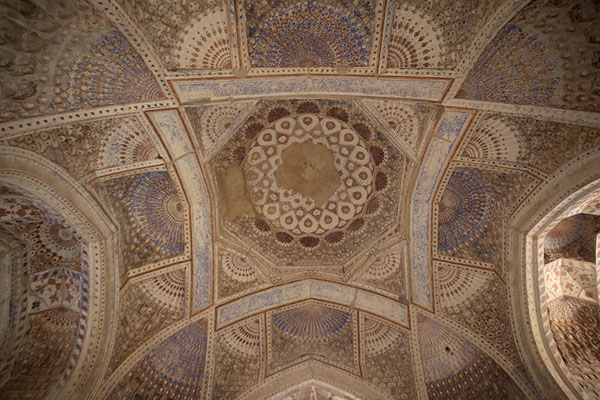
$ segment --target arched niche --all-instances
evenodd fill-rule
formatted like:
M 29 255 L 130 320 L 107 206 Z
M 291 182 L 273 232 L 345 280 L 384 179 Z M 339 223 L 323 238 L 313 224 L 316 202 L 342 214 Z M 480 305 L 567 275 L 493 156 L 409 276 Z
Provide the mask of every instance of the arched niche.
M 0 145 L 0 184 L 6 185 L 26 194 L 38 205 L 58 216 L 76 232 L 86 249 L 86 263 L 88 270 L 87 308 L 80 311 L 85 317 L 85 327 L 78 336 L 72 356 L 65 370 L 60 372 L 59 380 L 47 391 L 45 398 L 51 399 L 74 398 L 86 398 L 93 384 L 101 377 L 103 366 L 102 354 L 107 351 L 114 306 L 117 296 L 118 279 L 114 273 L 116 244 L 115 240 L 116 228 L 86 189 L 68 175 L 65 170 L 34 153 L 28 151 Z
M 565 397 L 572 399 L 584 399 L 585 397 L 578 389 L 561 356 L 550 328 L 543 274 L 544 260 L 544 242 L 546 234 L 564 218 L 578 213 L 585 204 L 594 198 L 600 196 L 600 153 L 592 150 L 565 165 L 555 173 L 548 182 L 537 190 L 512 217 L 510 223 L 508 257 L 511 273 L 512 307 L 515 318 L 514 326 L 524 358 L 545 397 L 549 399 L 561 399 Z

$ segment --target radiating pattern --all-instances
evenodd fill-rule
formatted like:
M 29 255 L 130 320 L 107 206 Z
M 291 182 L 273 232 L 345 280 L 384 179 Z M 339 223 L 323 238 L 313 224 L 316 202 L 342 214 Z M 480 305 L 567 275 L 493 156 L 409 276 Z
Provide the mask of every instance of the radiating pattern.
M 252 320 L 237 325 L 223 333 L 222 338 L 223 342 L 227 344 L 232 351 L 238 352 L 247 357 L 257 357 L 261 344 L 261 328 L 259 319 L 252 319 Z
M 147 264 L 183 254 L 186 248 L 185 238 L 187 221 L 186 216 L 186 210 L 175 185 L 166 171 L 151 171 L 122 176 L 98 182 L 95 187 L 98 192 L 107 203 L 120 225 L 119 233 L 121 250 L 119 254 L 121 260 L 119 269 L 122 275 L 133 269 Z
M 186 272 L 184 268 L 154 276 L 144 281 L 139 285 L 141 291 L 142 291 L 148 296 L 154 299 L 156 303 L 169 310 L 174 313 L 180 313 L 185 302 L 186 286 Z
M 185 268 L 175 270 L 157 274 L 128 285 L 121 291 L 119 301 L 119 311 L 120 317 L 116 327 L 119 340 L 115 342 L 112 356 L 110 360 L 108 370 L 112 372 L 149 338 L 180 320 L 184 317 L 185 308 L 187 304 L 185 274 Z
M 191 387 L 198 390 L 201 386 L 204 374 L 204 365 L 206 353 L 207 337 L 207 328 L 201 323 L 195 322 L 177 332 L 165 340 L 154 349 L 145 357 L 145 361 L 156 372 L 157 376 L 163 376 L 173 382 L 186 387 Z
M 464 168 L 457 168 L 450 178 L 438 206 L 438 251 L 443 254 L 452 252 L 468 243 L 483 233 L 489 220 L 491 203 L 491 194 L 477 171 Z
M 333 265 L 337 270 L 381 233 L 392 228 L 397 222 L 398 199 L 404 201 L 401 191 L 407 158 L 362 109 L 361 103 L 344 100 L 289 99 L 285 100 L 260 100 L 229 136 L 226 143 L 210 156 L 211 164 L 215 170 L 224 229 L 238 237 L 277 265 Z M 204 135 L 206 124 L 199 123 L 207 114 L 199 107 L 187 113 L 192 116 L 198 135 Z M 397 126 L 411 126 L 415 121 L 408 119 Z
M 600 257 L 600 217 L 578 214 L 555 225 L 543 215 L 564 199 L 575 199 L 598 174 L 592 163 L 600 150 L 600 32 L 598 0 L 556 1 L 472 0 L 2 0 L 0 30 L 0 338 L 0 397 L 12 399 L 71 396 L 142 400 L 226 400 L 270 397 L 281 400 L 408 399 L 511 399 L 552 397 L 559 386 L 539 387 L 559 374 L 585 398 L 600 397 L 600 365 L 596 257 Z M 532 285 L 522 285 L 534 253 L 544 258 L 537 275 L 540 292 L 523 301 Z M 551 227 L 533 252 L 525 252 L 532 226 Z M 598 199 L 568 208 L 568 213 L 599 211 Z M 77 190 L 61 198 L 56 192 L 75 186 Z M 39 199 L 25 192 L 32 181 Z
M 215 338 L 215 361 L 213 383 L 211 399 L 220 400 L 225 400 L 237 398 L 239 394 L 257 384 L 260 378 L 260 374 L 264 364 L 264 347 L 262 343 L 264 339 L 264 328 L 261 321 L 263 317 L 259 316 L 239 323 L 216 333 Z
M 488 342 L 517 365 L 522 365 L 516 346 L 516 341 L 511 325 L 510 305 L 506 286 L 493 272 L 456 265 L 439 263 L 436 283 L 436 289 L 438 296 L 438 303 L 437 310 L 439 314 L 452 320 L 473 332 L 485 337 Z
M 520 147 L 518 137 L 519 133 L 512 126 L 508 125 L 500 118 L 493 116 L 488 116 L 477 125 L 463 150 L 462 156 L 478 159 L 494 159 L 512 161 L 518 161 L 520 154 Z
M 549 322 L 551 331 L 558 347 L 562 360 L 566 365 L 574 383 L 585 397 L 592 398 L 597 397 L 600 392 L 600 323 L 598 303 L 591 302 L 570 297 L 564 297 L 551 302 L 548 306 Z
M 114 388 L 109 397 L 111 399 L 118 399 L 129 398 L 136 399 L 157 398 L 161 399 L 166 397 L 175 398 L 198 399 L 202 398 L 205 369 L 207 342 L 207 323 L 205 318 L 197 322 L 193 322 L 167 338 L 150 350 L 143 357 Z
M 196 17 L 193 21 L 186 26 L 175 50 L 176 68 L 191 69 L 212 69 L 219 70 L 232 68 L 231 57 L 231 49 L 230 45 L 226 11 L 222 6 L 205 12 Z
M 411 105 L 397 101 L 387 100 L 363 100 L 364 104 L 373 109 L 381 123 L 389 129 L 395 137 L 399 138 L 405 145 L 409 149 L 413 152 L 416 152 L 420 144 L 422 134 L 419 129 L 419 123 L 417 114 Z
M 600 110 L 597 71 L 599 60 L 597 33 L 594 27 L 598 25 L 598 4 L 591 0 L 585 0 L 578 2 L 549 2 L 542 0 L 534 0 L 520 10 L 496 35 L 488 44 L 471 70 L 458 94 L 459 98 L 525 105 L 538 105 L 596 112 Z
M 311 341 L 325 341 L 338 332 L 349 322 L 350 316 L 347 312 L 333 308 L 312 304 L 295 308 L 273 315 L 273 322 L 275 327 L 281 332 L 300 340 Z
M 473 399 L 477 398 L 500 399 L 522 398 L 523 394 L 514 382 L 496 362 L 460 335 L 433 320 L 420 315 L 418 319 L 419 339 L 422 365 L 429 398 L 434 399 Z
M 256 280 L 257 276 L 251 260 L 247 257 L 241 256 L 231 252 L 223 251 L 221 257 L 221 265 L 226 275 L 233 280 L 240 282 L 252 282 Z
M 336 65 L 359 66 L 365 65 L 368 61 L 370 42 L 369 44 L 368 28 L 364 27 L 353 16 L 342 9 L 321 5 L 313 1 L 299 3 L 280 9 L 260 27 L 255 38 L 250 40 L 252 65 L 256 67 L 331 67 Z
M 186 109 L 200 143 L 205 152 L 212 150 L 214 147 L 223 136 L 238 124 L 249 106 L 249 102 L 234 102 L 236 103 L 218 104 L 201 107 L 192 107 Z
M 374 356 L 379 355 L 387 351 L 390 351 L 390 349 L 398 339 L 400 334 L 399 329 L 371 318 L 365 318 L 363 330 L 364 338 L 364 343 L 366 347 L 364 350 L 369 354 Z
M 142 231 L 151 238 L 153 243 L 167 254 L 172 255 L 180 254 L 184 248 L 184 211 L 177 192 L 166 172 L 142 174 L 131 189 L 130 204 L 133 218 Z
M 260 132 L 248 151 L 243 165 L 246 179 L 256 211 L 270 221 L 273 226 L 294 235 L 327 233 L 334 229 L 342 228 L 360 214 L 373 188 L 374 163 L 368 149 L 358 133 L 339 119 L 311 114 L 300 114 L 294 118 L 286 117 L 277 120 Z M 333 164 L 327 170 L 328 165 L 315 167 L 310 155 L 300 160 L 291 160 L 287 149 L 298 149 L 304 143 L 312 143 L 315 150 L 321 149 L 333 156 Z M 328 184 L 327 173 L 333 174 L 338 181 L 323 198 L 325 202 L 317 200 L 317 196 L 308 195 L 301 190 L 321 189 Z M 299 189 L 289 187 L 282 182 L 284 176 L 292 176 L 295 181 L 302 180 L 308 182 Z
M 145 132 L 143 127 L 136 118 L 128 118 L 123 120 L 120 124 L 106 132 L 106 136 L 100 153 L 99 166 L 105 168 L 152 160 L 158 158 L 158 151 L 150 138 Z
M 267 313 L 266 317 L 267 325 L 267 373 L 275 372 L 296 364 L 301 360 L 318 360 L 356 374 L 358 373 L 358 338 L 355 332 L 357 327 L 356 312 L 344 307 L 311 300 L 283 307 Z
M 87 244 L 74 227 L 60 214 L 63 204 L 47 203 L 48 199 L 34 195 L 24 188 L 1 182 L 0 190 L 0 277 L 2 304 L 0 311 L 0 369 L 5 378 L 0 387 L 1 397 L 9 399 L 34 398 L 44 398 L 65 378 L 69 378 L 82 349 L 81 345 L 88 325 L 89 293 L 90 289 Z
M 121 105 L 134 102 L 158 100 L 165 98 L 157 81 L 136 50 L 125 37 L 98 8 L 83 0 L 56 0 L 51 8 L 44 2 L 3 1 L 3 15 L 11 16 L 3 19 L 2 32 L 7 38 L 0 46 L 4 55 L 5 65 L 0 73 L 0 80 L 4 83 L 0 102 L 0 122 L 61 112 L 113 105 Z
M 596 263 L 596 257 L 595 251 L 596 247 L 595 237 L 600 231 L 600 216 L 588 214 L 576 214 L 561 221 L 546 235 L 544 244 L 545 262 L 549 262 L 561 257 Z
M 552 99 L 559 81 L 558 75 L 556 71 L 557 62 L 547 55 L 546 45 L 538 40 L 536 36 L 524 31 L 521 27 L 514 25 L 506 25 L 488 45 L 475 65 L 468 75 L 459 93 L 459 97 L 464 97 L 469 99 L 533 105 L 553 105 Z M 517 75 L 514 70 L 520 71 Z
M 442 264 L 438 266 L 437 271 L 438 298 L 441 304 L 447 307 L 459 305 L 462 300 L 474 295 L 485 286 L 488 279 L 487 275 L 478 274 L 467 268 L 454 267 Z
M 412 7 L 402 2 L 398 2 L 398 6 L 394 12 L 394 17 L 390 39 L 388 45 L 387 64 L 387 68 L 409 69 L 412 68 L 437 68 L 441 65 L 442 40 L 443 37 L 436 24 L 429 20 Z
M 87 57 L 76 63 L 69 72 L 69 93 L 75 108 L 83 108 L 164 99 L 164 96 L 154 76 L 150 71 L 140 56 L 119 31 L 114 31 L 92 44 L 91 50 L 92 57 Z
M 394 399 L 400 400 L 417 398 L 417 393 L 413 358 L 413 353 L 410 349 L 410 337 L 408 333 L 395 326 L 363 314 L 361 320 L 361 333 L 363 353 L 363 376 L 369 381 L 384 389 Z

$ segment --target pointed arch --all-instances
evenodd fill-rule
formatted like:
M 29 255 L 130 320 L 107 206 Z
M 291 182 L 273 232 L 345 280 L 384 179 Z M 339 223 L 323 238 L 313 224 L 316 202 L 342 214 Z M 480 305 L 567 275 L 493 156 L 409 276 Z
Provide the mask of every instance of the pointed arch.
M 118 277 L 114 275 L 116 245 L 115 241 L 116 227 L 84 187 L 77 182 L 63 169 L 34 153 L 29 151 L 0 145 L 0 183 L 28 193 L 35 201 L 65 221 L 79 236 L 87 252 L 85 260 L 87 265 L 89 284 L 87 298 L 92 300 L 80 311 L 79 333 L 76 339 L 73 352 L 67 366 L 56 383 L 50 387 L 46 398 L 65 398 L 74 396 L 76 392 L 83 397 L 91 391 L 93 383 L 102 375 L 103 363 L 99 356 L 107 351 L 116 296 L 115 292 L 118 285 Z

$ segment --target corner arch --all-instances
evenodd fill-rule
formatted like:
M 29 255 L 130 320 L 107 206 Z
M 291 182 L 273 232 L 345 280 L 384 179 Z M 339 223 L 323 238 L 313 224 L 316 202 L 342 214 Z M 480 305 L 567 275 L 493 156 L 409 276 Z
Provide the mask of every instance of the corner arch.
M 539 258 L 540 248 L 543 256 L 544 235 L 556 224 L 560 218 L 576 212 L 577 207 L 588 199 L 600 195 L 600 153 L 589 150 L 588 152 L 564 166 L 548 180 L 511 219 L 509 238 L 508 260 L 514 283 L 511 295 L 512 310 L 515 316 L 513 326 L 523 356 L 538 386 L 547 399 L 563 398 L 563 394 L 572 399 L 582 399 L 582 395 L 578 392 L 569 375 L 552 336 L 546 333 L 550 329 L 545 301 L 545 289 L 540 283 L 540 267 Z
M 89 275 L 89 299 L 86 313 L 87 325 L 81 339 L 76 342 L 77 352 L 73 354 L 66 371 L 49 391 L 46 398 L 53 399 L 73 397 L 87 397 L 93 387 L 94 382 L 99 380 L 103 369 L 103 362 L 97 362 L 100 355 L 108 351 L 111 324 L 119 278 L 114 274 L 116 242 L 116 227 L 85 188 L 77 182 L 62 168 L 32 152 L 7 146 L 0 146 L 0 182 L 21 189 L 35 197 L 42 204 L 65 220 L 78 234 L 87 248 Z

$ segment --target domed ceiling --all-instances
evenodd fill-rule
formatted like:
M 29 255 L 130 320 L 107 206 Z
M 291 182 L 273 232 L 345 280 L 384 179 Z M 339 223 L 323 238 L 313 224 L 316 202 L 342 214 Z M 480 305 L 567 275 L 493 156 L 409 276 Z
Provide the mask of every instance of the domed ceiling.
M 597 284 L 600 274 L 600 5 L 597 1 L 407 0 L 1 0 L 0 5 L 0 259 L 1 275 L 0 398 L 369 400 L 380 399 L 600 399 L 600 321 Z

